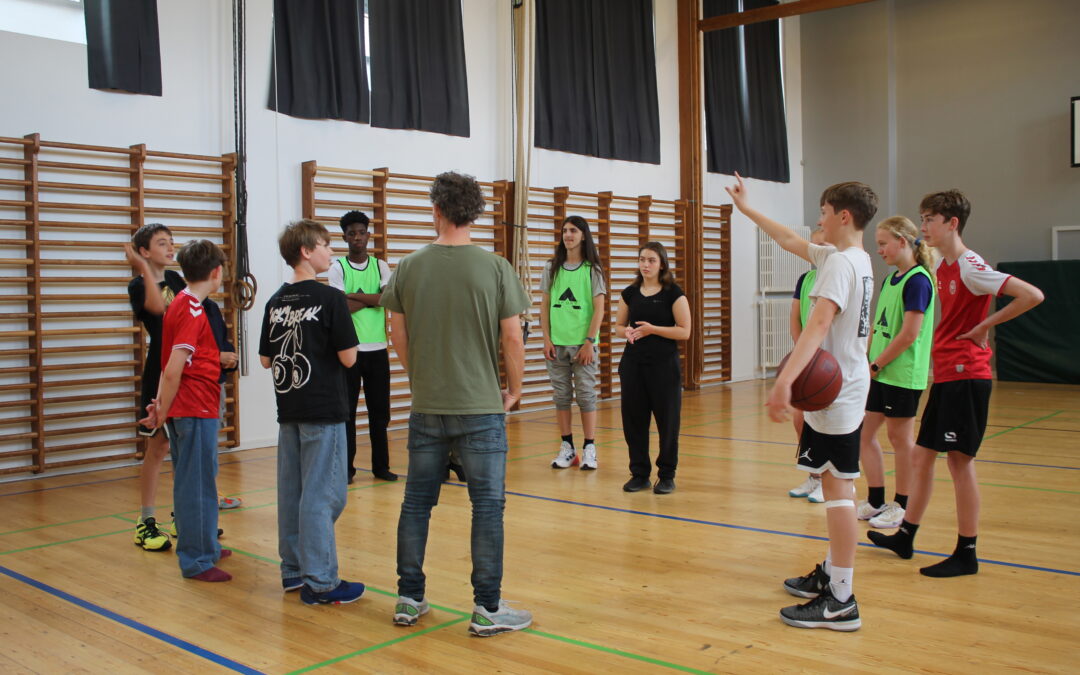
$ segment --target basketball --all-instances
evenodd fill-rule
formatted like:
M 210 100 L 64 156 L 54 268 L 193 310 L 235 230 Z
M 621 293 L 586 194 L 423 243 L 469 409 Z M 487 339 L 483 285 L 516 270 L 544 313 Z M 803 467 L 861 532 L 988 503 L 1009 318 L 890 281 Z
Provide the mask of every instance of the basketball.
M 791 392 L 791 405 L 799 410 L 808 411 L 817 411 L 828 407 L 837 397 L 842 387 L 843 377 L 839 364 L 829 352 L 818 348 L 808 364 L 793 382 Z M 777 376 L 783 370 L 790 356 L 790 352 L 780 363 L 777 370 Z

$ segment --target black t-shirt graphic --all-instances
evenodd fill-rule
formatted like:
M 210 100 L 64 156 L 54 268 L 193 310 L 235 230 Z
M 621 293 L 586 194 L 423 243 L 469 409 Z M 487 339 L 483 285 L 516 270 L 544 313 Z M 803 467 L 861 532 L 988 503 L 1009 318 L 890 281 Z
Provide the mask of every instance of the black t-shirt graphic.
M 344 370 L 338 358 L 338 351 L 356 347 L 358 343 L 344 294 L 317 281 L 310 280 L 282 286 L 269 300 L 264 311 L 259 353 L 270 358 L 278 407 L 278 422 L 343 423 L 348 417 Z

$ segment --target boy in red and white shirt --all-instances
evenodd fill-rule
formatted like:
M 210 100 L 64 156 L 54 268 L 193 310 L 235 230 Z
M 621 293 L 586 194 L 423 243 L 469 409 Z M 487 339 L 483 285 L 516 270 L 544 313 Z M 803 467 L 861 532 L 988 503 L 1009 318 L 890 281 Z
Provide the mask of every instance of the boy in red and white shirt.
M 232 552 L 221 549 L 217 539 L 218 503 L 216 483 L 218 434 L 220 357 L 217 343 L 202 304 L 203 300 L 221 286 L 225 256 L 217 246 L 206 240 L 195 240 L 185 245 L 177 255 L 188 286 L 175 297 L 165 314 L 162 331 L 162 372 L 157 398 L 147 407 L 148 416 L 139 422 L 150 429 L 166 425 L 174 467 L 174 510 L 178 527 L 177 554 L 182 576 L 205 581 L 228 581 L 232 576 L 215 566 Z
M 975 574 L 979 570 L 975 547 L 977 535 L 980 499 L 974 463 L 986 427 L 992 379 L 988 334 L 990 327 L 1010 320 L 1042 302 L 1044 296 L 1038 288 L 1017 278 L 994 270 L 976 253 L 968 249 L 960 239 L 971 208 L 967 199 L 957 190 L 927 194 L 919 205 L 925 242 L 943 255 L 935 271 L 942 316 L 935 332 L 932 351 L 933 383 L 923 415 L 913 462 L 913 482 L 904 521 L 894 536 L 872 531 L 867 534 L 872 542 L 909 560 L 914 554 L 913 540 L 930 500 L 937 451 L 946 453 L 956 495 L 958 527 L 958 543 L 952 555 L 939 563 L 919 569 L 924 576 L 947 577 Z M 1010 295 L 1014 300 L 987 317 L 994 296 Z

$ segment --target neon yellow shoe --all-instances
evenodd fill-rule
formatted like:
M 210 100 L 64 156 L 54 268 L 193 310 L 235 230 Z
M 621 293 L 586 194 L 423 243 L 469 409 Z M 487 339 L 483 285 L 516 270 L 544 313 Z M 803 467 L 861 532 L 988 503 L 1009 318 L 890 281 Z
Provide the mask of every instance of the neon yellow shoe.
M 171 546 L 171 541 L 168 534 L 160 531 L 154 517 L 150 517 L 142 521 L 137 523 L 135 529 L 134 544 L 141 546 L 144 550 L 151 551 L 167 551 Z

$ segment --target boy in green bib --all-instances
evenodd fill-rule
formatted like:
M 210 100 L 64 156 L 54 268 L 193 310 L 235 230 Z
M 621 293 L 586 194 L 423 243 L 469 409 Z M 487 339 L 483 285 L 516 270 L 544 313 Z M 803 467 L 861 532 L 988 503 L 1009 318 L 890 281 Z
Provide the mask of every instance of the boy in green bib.
M 552 383 L 557 416 L 561 437 L 560 450 L 551 465 L 555 468 L 566 468 L 579 464 L 582 470 L 594 470 L 598 468 L 595 441 L 599 332 L 605 309 L 606 286 L 598 254 L 587 221 L 579 216 L 569 216 L 563 222 L 560 241 L 553 257 L 544 268 L 541 283 L 543 293 L 542 312 L 545 360 Z M 575 395 L 579 406 L 585 440 L 580 458 L 573 444 L 571 405 Z
M 887 264 L 897 269 L 883 281 L 875 312 L 869 352 L 871 380 L 860 441 L 860 455 L 869 490 L 868 497 L 857 505 L 857 516 L 876 528 L 896 528 L 902 522 L 906 509 L 914 444 L 914 423 L 920 397 L 927 384 L 933 335 L 933 320 L 935 293 L 932 272 L 934 261 L 930 248 L 923 242 L 915 225 L 905 217 L 893 216 L 878 224 L 876 236 L 878 253 Z M 883 422 L 895 454 L 896 493 L 893 501 L 885 503 L 883 452 L 876 436 Z
M 390 470 L 387 431 L 390 418 L 390 374 L 386 326 L 386 310 L 379 305 L 382 290 L 391 278 L 390 270 L 386 262 L 368 254 L 367 248 L 370 237 L 369 218 L 360 211 L 349 211 L 340 220 L 343 238 L 349 247 L 349 254 L 334 261 L 327 272 L 330 286 L 345 293 L 358 341 L 356 363 L 347 369 L 346 382 L 348 407 L 350 412 L 346 427 L 348 482 L 352 483 L 355 475 L 356 435 L 356 412 L 360 392 L 363 388 L 368 417 L 368 431 L 371 447 L 371 472 L 378 479 L 395 482 L 398 476 Z

